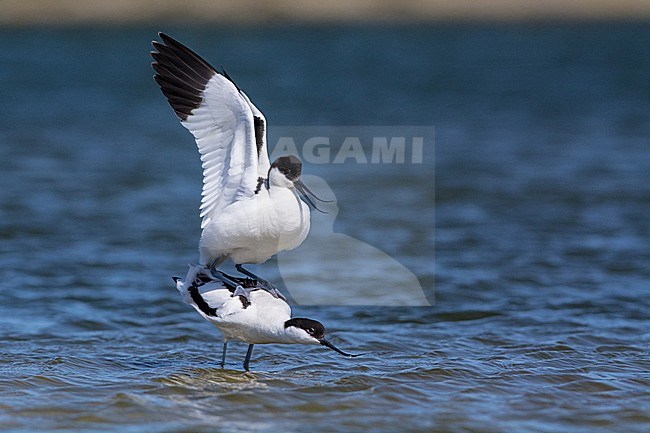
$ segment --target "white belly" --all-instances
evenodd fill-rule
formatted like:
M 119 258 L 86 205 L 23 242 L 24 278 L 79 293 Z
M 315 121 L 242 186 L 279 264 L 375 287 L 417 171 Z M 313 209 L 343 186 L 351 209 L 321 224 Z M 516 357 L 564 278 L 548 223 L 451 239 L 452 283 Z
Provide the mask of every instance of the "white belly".
M 229 206 L 203 230 L 199 246 L 201 264 L 208 265 L 220 256 L 229 256 L 236 264 L 253 263 L 262 263 L 280 251 L 293 249 L 302 243 L 308 234 L 310 225 L 309 208 L 289 190 L 285 188 L 271 188 L 271 190 L 263 190 L 253 197 L 236 202 Z
M 284 327 L 284 322 L 291 318 L 291 308 L 287 303 L 274 297 L 264 290 L 257 290 L 250 293 L 250 304 L 244 309 L 239 297 L 227 297 L 224 303 L 219 292 L 211 296 L 209 292 L 202 294 L 211 307 L 216 308 L 216 316 L 202 316 L 217 327 L 226 340 L 235 339 L 255 344 L 293 342 L 288 339 Z

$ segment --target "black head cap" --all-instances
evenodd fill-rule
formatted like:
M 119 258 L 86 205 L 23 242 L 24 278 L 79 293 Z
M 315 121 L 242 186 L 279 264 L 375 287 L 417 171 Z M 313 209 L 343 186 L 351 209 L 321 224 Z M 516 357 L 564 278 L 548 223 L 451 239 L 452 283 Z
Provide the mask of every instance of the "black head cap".
M 297 157 L 293 155 L 279 157 L 275 160 L 271 166 L 271 169 L 276 168 L 290 180 L 293 181 L 299 178 L 301 174 L 302 164 L 301 160 Z
M 303 329 L 311 336 L 320 341 L 324 338 L 325 332 L 325 327 L 319 322 L 315 320 L 304 318 L 292 318 L 284 323 L 285 328 L 292 326 Z

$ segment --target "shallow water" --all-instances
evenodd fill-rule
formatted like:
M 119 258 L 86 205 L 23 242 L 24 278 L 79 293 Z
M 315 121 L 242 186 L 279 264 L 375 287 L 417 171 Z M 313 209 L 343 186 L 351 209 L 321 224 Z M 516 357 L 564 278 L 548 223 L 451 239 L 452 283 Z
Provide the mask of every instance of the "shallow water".
M 378 250 L 416 277 L 431 307 L 310 306 L 302 294 L 294 315 L 317 318 L 327 326 L 330 340 L 345 350 L 366 353 L 351 361 L 321 347 L 256 345 L 250 372 L 240 371 L 246 345 L 231 343 L 226 370 L 217 369 L 221 346 L 217 332 L 181 301 L 170 280 L 196 258 L 200 169 L 192 138 L 177 122 L 151 79 L 148 50 L 157 29 L 124 28 L 0 30 L 0 85 L 5 103 L 0 106 L 0 159 L 4 165 L 0 201 L 0 333 L 0 429 L 4 431 L 301 431 L 421 431 L 646 432 L 650 427 L 650 365 L 648 349 L 650 233 L 650 81 L 650 26 L 638 24 L 566 25 L 525 26 L 295 27 L 167 29 L 217 65 L 224 65 L 268 117 L 272 144 L 288 125 L 415 125 L 435 127 L 435 148 L 427 145 L 420 164 L 307 164 L 304 171 L 324 179 L 338 202 L 332 233 Z M 296 262 L 285 271 L 341 291 L 346 281 L 330 270 L 350 266 L 342 257 L 329 253 L 326 266 Z M 381 277 L 382 261 L 360 258 L 359 272 Z M 278 282 L 284 265 L 272 261 L 256 270 Z

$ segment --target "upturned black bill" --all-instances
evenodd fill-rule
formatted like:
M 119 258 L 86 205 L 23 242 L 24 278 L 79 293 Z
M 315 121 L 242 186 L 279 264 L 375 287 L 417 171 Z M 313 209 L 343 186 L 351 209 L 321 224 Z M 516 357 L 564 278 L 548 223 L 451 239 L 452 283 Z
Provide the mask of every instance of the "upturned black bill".
M 294 180 L 293 183 L 295 188 L 299 191 L 301 199 L 302 199 L 311 207 L 322 213 L 327 213 L 317 207 L 310 197 L 312 197 L 321 202 L 325 203 L 332 202 L 332 200 L 325 200 L 321 199 L 314 194 L 302 181 L 298 180 Z
M 350 357 L 355 357 L 363 355 L 361 354 L 349 354 L 345 352 L 344 352 L 336 347 L 331 343 L 325 339 L 324 338 L 320 340 L 321 345 L 323 345 L 345 356 Z

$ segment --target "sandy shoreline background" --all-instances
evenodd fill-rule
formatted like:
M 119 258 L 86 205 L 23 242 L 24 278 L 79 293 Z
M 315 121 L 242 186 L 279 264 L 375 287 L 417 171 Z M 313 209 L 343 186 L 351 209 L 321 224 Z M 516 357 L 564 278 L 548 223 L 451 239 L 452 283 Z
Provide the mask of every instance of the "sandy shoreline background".
M 360 21 L 377 22 L 494 21 L 578 20 L 639 20 L 650 19 L 650 0 L 413 0 L 301 0 L 297 1 L 279 0 L 224 0 L 202 1 L 162 0 L 0 0 L 0 25 L 37 25 L 42 24 L 57 25 L 102 23 L 106 24 L 156 22 L 197 22 L 201 23 L 220 22 L 244 23 L 267 22 L 351 22 Z

